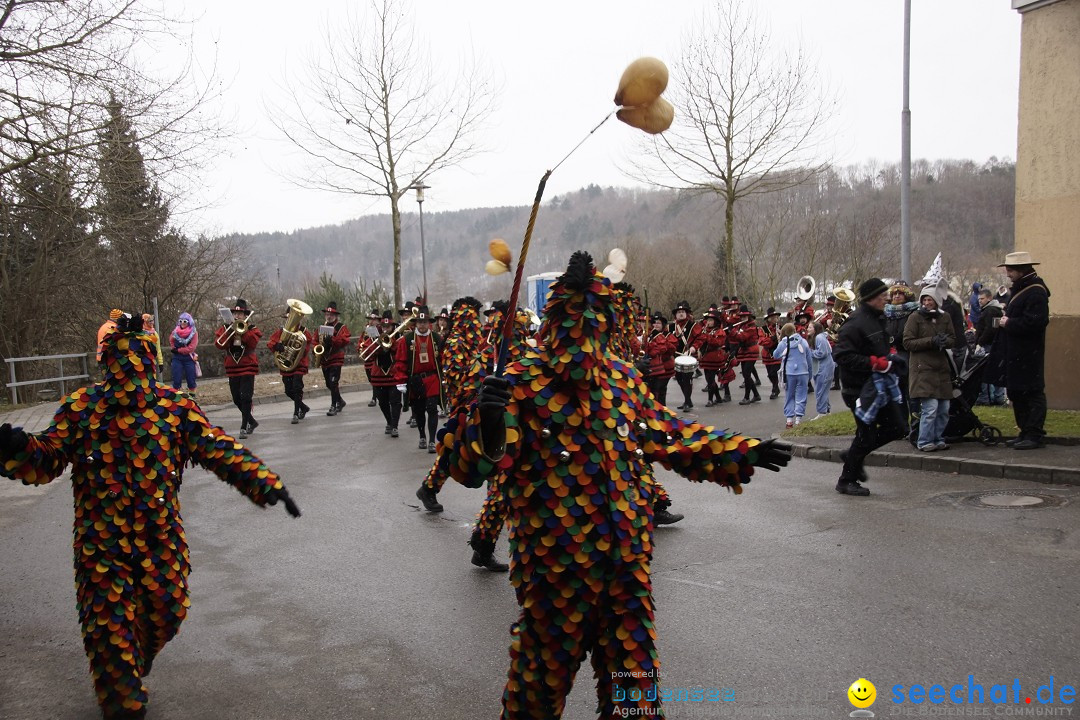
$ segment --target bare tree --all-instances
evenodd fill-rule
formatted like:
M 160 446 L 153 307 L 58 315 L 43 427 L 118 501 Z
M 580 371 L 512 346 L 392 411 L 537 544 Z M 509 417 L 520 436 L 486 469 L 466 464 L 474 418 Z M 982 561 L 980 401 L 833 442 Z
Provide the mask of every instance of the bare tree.
M 474 137 L 492 108 L 494 92 L 489 79 L 472 62 L 466 65 L 456 82 L 446 84 L 432 66 L 398 0 L 373 0 L 367 23 L 351 14 L 339 29 L 327 29 L 325 53 L 309 60 L 302 83 L 288 87 L 289 109 L 270 112 L 277 126 L 308 158 L 307 168 L 292 179 L 300 186 L 337 193 L 389 198 L 394 242 L 393 287 L 395 304 L 401 308 L 401 217 L 398 203 L 407 192 L 423 184 L 439 171 L 460 164 L 481 151 Z
M 137 127 L 148 164 L 162 176 L 172 174 L 173 186 L 192 185 L 191 175 L 214 153 L 207 145 L 223 141 L 227 133 L 208 107 L 219 90 L 213 64 L 201 66 L 190 53 L 186 62 L 167 77 L 151 70 L 147 59 L 171 43 L 189 45 L 183 37 L 186 23 L 166 16 L 134 0 L 3 0 L 0 4 L 0 178 L 40 160 L 63 157 L 78 182 L 91 182 L 99 134 L 109 121 L 109 105 L 118 98 Z
M 674 66 L 671 96 L 677 112 L 671 129 L 646 141 L 646 158 L 633 173 L 658 186 L 685 189 L 718 196 L 724 203 L 724 234 L 717 242 L 727 292 L 737 292 L 734 220 L 736 201 L 753 194 L 773 192 L 799 185 L 828 167 L 814 156 L 835 100 L 821 89 L 816 70 L 800 46 L 792 54 L 771 55 L 768 30 L 743 0 L 717 0 L 714 8 L 689 33 L 682 56 Z

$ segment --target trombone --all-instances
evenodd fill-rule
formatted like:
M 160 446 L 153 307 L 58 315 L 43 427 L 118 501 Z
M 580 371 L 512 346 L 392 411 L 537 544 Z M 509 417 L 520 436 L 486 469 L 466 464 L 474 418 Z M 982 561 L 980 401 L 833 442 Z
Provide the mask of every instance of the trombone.
M 232 320 L 232 322 L 223 322 L 223 325 L 229 328 L 227 332 L 220 337 L 215 339 L 215 345 L 221 349 L 225 349 L 233 342 L 234 338 L 239 338 L 245 333 L 250 325 L 250 320 L 254 313 L 253 311 L 248 313 L 244 320 Z M 225 320 L 225 313 L 232 313 L 226 308 L 219 308 L 219 312 Z
M 407 318 L 391 332 L 387 334 L 381 334 L 377 342 L 373 343 L 360 354 L 360 358 L 362 362 L 367 362 L 377 350 L 389 350 L 393 344 L 393 338 L 401 332 L 418 316 L 419 312 L 418 308 L 414 306 L 411 310 L 411 315 Z

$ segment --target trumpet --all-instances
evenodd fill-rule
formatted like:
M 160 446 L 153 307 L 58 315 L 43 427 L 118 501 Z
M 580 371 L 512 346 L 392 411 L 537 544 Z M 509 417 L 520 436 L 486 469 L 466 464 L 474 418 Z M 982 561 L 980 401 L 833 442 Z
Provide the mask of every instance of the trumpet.
M 329 345 L 333 336 L 335 331 L 330 326 L 322 325 L 320 330 L 318 343 L 313 348 L 313 355 L 312 366 L 315 368 L 320 368 L 325 357 L 326 346 Z M 330 332 L 324 332 L 329 329 L 334 331 Z
M 408 317 L 390 333 L 381 334 L 377 342 L 370 345 L 360 356 L 361 362 L 366 362 L 378 350 L 389 350 L 393 344 L 393 338 L 405 329 L 419 314 L 419 309 L 414 306 L 411 310 L 411 315 Z

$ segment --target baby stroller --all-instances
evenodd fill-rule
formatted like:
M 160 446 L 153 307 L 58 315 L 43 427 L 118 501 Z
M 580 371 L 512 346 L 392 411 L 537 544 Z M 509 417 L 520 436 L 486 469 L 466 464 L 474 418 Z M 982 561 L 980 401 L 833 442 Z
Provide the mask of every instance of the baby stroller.
M 970 434 L 976 439 L 986 445 L 993 445 L 1003 441 L 1002 432 L 997 428 L 983 423 L 972 409 L 979 395 L 984 367 L 988 360 L 988 356 L 975 357 L 973 353 L 967 353 L 962 368 L 958 368 L 952 350 L 947 352 L 952 377 L 953 395 L 949 409 L 949 419 L 944 432 L 945 437 L 952 442 Z

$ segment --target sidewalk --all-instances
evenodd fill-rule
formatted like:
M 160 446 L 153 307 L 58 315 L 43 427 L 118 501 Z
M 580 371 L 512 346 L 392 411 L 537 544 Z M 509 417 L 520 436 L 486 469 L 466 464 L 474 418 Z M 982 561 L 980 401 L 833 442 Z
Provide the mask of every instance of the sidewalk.
M 1080 485 L 1080 445 L 1049 444 L 1043 449 L 1028 451 L 1015 451 L 1005 446 L 986 446 L 974 441 L 957 442 L 947 451 L 928 453 L 919 452 L 906 441 L 897 441 L 868 456 L 865 464 L 919 471 L 949 473 L 1057 484 Z M 850 445 L 851 436 L 831 436 L 827 437 L 801 437 L 791 440 L 796 456 L 813 460 L 841 463 L 839 454 Z M 38 432 L 47 428 L 57 407 L 57 403 L 45 403 L 0 414 L 0 422 L 22 427 L 29 432 Z M 256 405 L 288 401 L 282 394 L 253 398 Z M 364 393 L 371 388 L 366 383 L 340 387 L 343 394 Z M 324 387 L 305 392 L 305 399 L 323 397 L 330 393 Z M 203 407 L 207 413 L 233 408 L 231 404 Z M 715 424 L 711 417 L 692 417 L 708 424 Z
M 1047 444 L 1045 448 L 1027 451 L 1016 451 L 1004 445 L 988 446 L 976 441 L 967 441 L 952 443 L 949 450 L 929 453 L 918 451 L 905 439 L 886 445 L 866 458 L 866 466 L 882 466 L 929 472 L 937 472 L 1031 481 L 1042 483 L 1080 485 L 1080 446 L 1072 444 Z M 793 440 L 796 457 L 842 463 L 840 453 L 849 447 L 852 436 L 803 436 Z

